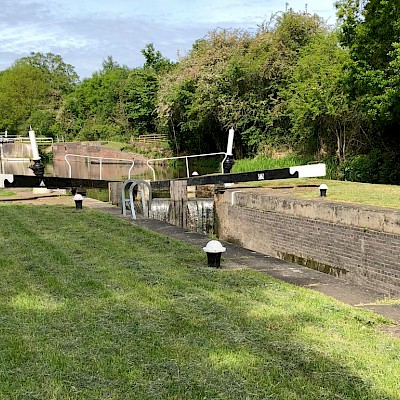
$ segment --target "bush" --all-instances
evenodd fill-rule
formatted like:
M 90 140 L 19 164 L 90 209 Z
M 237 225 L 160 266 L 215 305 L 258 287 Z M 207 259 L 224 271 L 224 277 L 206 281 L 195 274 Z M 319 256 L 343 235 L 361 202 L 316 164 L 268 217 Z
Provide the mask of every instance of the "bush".
M 331 156 L 321 160 L 321 163 L 325 163 L 326 165 L 326 177 L 327 179 L 340 180 L 339 174 L 340 172 L 340 167 L 338 158 L 334 156 Z
M 284 168 L 294 166 L 305 165 L 309 163 L 314 161 L 314 159 L 310 157 L 296 155 L 292 153 L 284 157 L 278 158 L 259 156 L 255 158 L 251 159 L 245 159 L 236 161 L 232 169 L 232 172 L 244 172 L 261 170 L 274 169 Z
M 84 125 L 84 126 L 76 137 L 76 140 L 83 141 L 90 141 L 107 140 L 111 138 L 115 141 L 117 137 L 123 137 L 122 133 L 119 127 L 109 124 L 98 124 L 88 123 Z
M 385 184 L 400 184 L 400 160 L 396 157 L 388 153 L 383 153 L 379 151 L 374 151 L 365 155 L 358 155 L 348 159 L 340 165 L 338 178 L 342 180 L 346 180 L 358 182 Z

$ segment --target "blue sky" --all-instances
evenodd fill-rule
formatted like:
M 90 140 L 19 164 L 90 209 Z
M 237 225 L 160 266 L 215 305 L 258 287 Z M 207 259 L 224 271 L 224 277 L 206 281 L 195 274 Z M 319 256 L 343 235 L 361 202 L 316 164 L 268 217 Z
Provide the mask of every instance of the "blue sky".
M 238 28 L 250 31 L 256 31 L 258 25 L 270 19 L 271 15 L 290 7 L 295 11 L 307 11 L 312 14 L 316 13 L 331 24 L 335 22 L 334 0 L 158 0 L 0 0 L 1 17 L 0 22 L 0 70 L 6 69 L 17 59 L 27 56 L 32 52 L 52 53 L 61 55 L 65 62 L 72 64 L 81 78 L 88 77 L 102 66 L 102 61 L 110 55 L 116 62 L 132 67 L 142 66 L 144 59 L 140 52 L 149 42 L 166 57 L 175 61 L 189 51 L 195 40 L 205 37 L 211 30 L 219 28 L 225 29 Z

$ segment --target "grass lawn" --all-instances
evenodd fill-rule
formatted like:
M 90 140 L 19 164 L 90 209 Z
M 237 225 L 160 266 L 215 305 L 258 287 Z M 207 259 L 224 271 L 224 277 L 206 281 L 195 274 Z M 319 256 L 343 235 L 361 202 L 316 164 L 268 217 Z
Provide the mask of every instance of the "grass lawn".
M 299 179 L 287 179 L 248 183 L 250 186 L 255 184 L 266 187 L 278 187 L 306 185 L 319 185 L 323 183 L 327 184 L 328 188 L 326 200 L 319 197 L 319 192 L 318 188 L 311 190 L 305 190 L 300 187 L 299 190 L 294 190 L 289 194 L 296 197 L 311 199 L 319 199 L 325 201 L 336 201 L 347 202 L 400 209 L 400 186 L 393 185 L 373 184 L 313 178 L 303 178 Z
M 3 196 L 5 197 L 10 196 L 14 196 L 16 193 L 12 191 L 5 189 L 1 188 L 0 191 L 0 197 Z
M 346 306 L 320 294 L 276 281 L 258 272 L 249 270 L 219 270 L 206 267 L 206 257 L 201 249 L 133 226 L 128 222 L 91 210 L 76 211 L 73 207 L 11 205 L 0 205 L 0 399 L 191 399 L 282 399 L 327 400 L 338 399 L 391 400 L 400 399 L 400 341 L 380 331 L 379 326 L 389 322 L 367 311 Z

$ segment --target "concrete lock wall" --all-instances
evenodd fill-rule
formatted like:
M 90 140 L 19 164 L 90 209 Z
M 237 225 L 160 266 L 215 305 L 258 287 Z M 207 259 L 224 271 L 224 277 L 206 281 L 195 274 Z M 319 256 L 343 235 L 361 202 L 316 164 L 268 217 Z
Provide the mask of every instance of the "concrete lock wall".
M 30 144 L 16 143 L 4 143 L 3 145 L 2 143 L 3 149 L 3 156 L 6 158 L 31 158 L 32 156 L 32 151 L 31 146 Z
M 254 193 L 235 191 L 227 191 L 223 194 L 217 195 L 215 202 L 216 221 L 219 238 L 235 243 L 249 249 L 312 267 L 373 289 L 378 289 L 390 295 L 400 295 L 400 212 L 390 209 L 324 201 L 304 200 L 281 196 L 273 196 L 263 193 Z
M 130 153 L 123 153 L 125 152 L 109 149 L 102 146 L 102 142 L 78 142 L 74 143 L 66 142 L 64 143 L 57 143 L 53 144 L 53 160 L 61 160 L 63 161 L 66 154 L 73 154 L 85 156 L 98 157 L 108 158 L 131 159 L 135 159 L 135 164 L 141 165 L 146 163 L 147 159 L 146 157 L 136 154 L 134 158 Z

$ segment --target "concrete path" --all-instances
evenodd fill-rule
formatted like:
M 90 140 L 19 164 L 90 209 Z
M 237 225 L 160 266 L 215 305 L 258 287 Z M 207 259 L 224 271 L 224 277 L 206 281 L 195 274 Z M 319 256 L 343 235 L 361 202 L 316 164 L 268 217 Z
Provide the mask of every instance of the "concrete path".
M 364 308 L 391 319 L 394 323 L 385 329 L 395 336 L 400 338 L 400 304 L 380 304 L 380 300 L 385 300 L 385 295 L 377 291 L 372 290 L 347 282 L 343 278 L 339 278 L 299 265 L 287 262 L 270 256 L 249 250 L 233 244 L 221 241 L 226 250 L 221 263 L 221 268 L 251 268 L 288 283 L 314 290 L 334 298 L 344 303 L 360 308 Z M 128 216 L 122 216 L 120 208 L 115 207 L 99 202 L 86 199 L 86 206 L 91 207 L 129 221 L 133 224 L 150 230 L 191 244 L 203 248 L 210 239 L 204 235 L 187 231 L 183 229 L 158 220 L 148 219 L 141 219 L 133 220 Z M 208 262 L 205 255 L 205 264 Z
M 380 303 L 380 301 L 385 299 L 385 295 L 377 291 L 370 290 L 348 282 L 344 279 L 325 274 L 300 265 L 294 264 L 266 255 L 252 251 L 230 243 L 222 242 L 226 249 L 221 264 L 221 268 L 249 268 L 254 269 L 285 282 L 314 290 L 353 306 L 367 309 L 391 319 L 393 323 L 384 329 L 400 339 L 400 304 Z M 210 239 L 204 235 L 185 231 L 185 230 L 161 221 L 149 219 L 142 219 L 132 220 L 130 216 L 122 216 L 121 208 L 90 198 L 85 198 L 84 207 L 92 208 L 129 221 L 133 224 L 200 247 L 204 247 Z M 27 202 L 31 204 L 52 204 L 75 205 L 71 197 L 57 196 L 51 198 L 38 195 L 36 199 L 26 197 L 24 201 L 21 197 L 12 199 L 16 202 Z M 205 255 L 205 264 L 208 262 Z
M 357 285 L 346 282 L 344 279 L 325 274 L 306 267 L 284 261 L 273 257 L 249 250 L 227 242 L 222 242 L 223 246 L 228 250 L 223 255 L 223 259 L 221 263 L 221 268 L 241 268 L 245 267 L 257 270 L 282 281 L 299 286 L 306 287 L 332 297 L 347 304 L 368 309 L 392 319 L 395 323 L 400 324 L 400 305 L 387 304 L 383 305 L 375 303 L 386 298 L 382 293 L 361 287 Z M 210 239 L 205 235 L 189 232 L 169 224 L 156 220 L 151 220 L 140 219 L 132 221 L 133 224 L 192 244 L 203 248 Z M 400 336 L 400 325 L 397 332 Z

